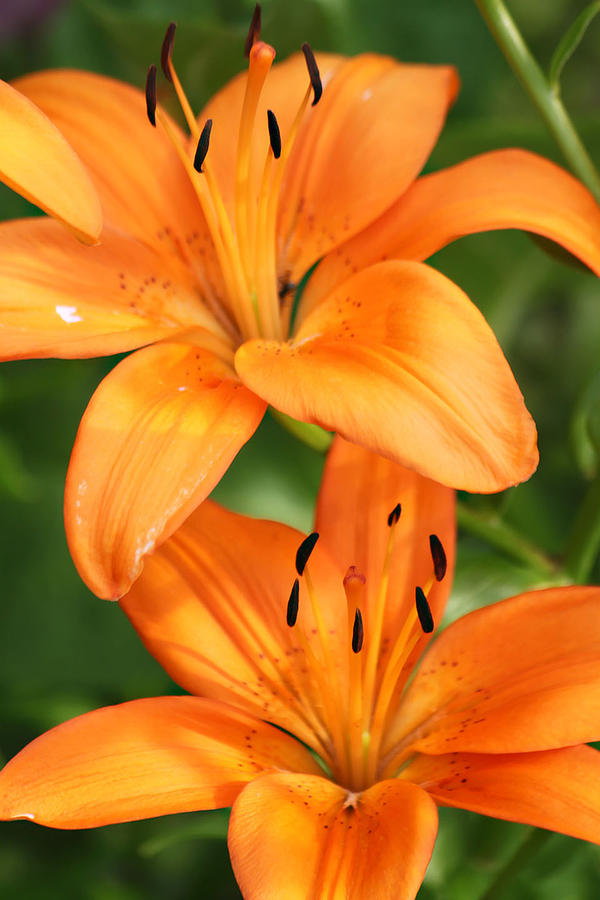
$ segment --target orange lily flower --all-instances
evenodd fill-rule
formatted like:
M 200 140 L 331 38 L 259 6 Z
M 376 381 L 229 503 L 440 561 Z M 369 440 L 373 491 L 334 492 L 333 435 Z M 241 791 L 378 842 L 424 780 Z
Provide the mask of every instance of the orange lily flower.
M 74 244 L 50 221 L 9 222 L 0 227 L 0 357 L 83 357 L 134 350 L 98 387 L 82 419 L 66 479 L 65 518 L 70 552 L 83 579 L 100 597 L 121 597 L 140 573 L 144 557 L 169 536 L 211 491 L 243 444 L 252 436 L 268 404 L 297 419 L 317 424 L 449 486 L 483 492 L 499 490 L 529 477 L 538 462 L 535 428 L 505 358 L 481 314 L 460 289 L 421 260 L 444 243 L 472 230 L 519 226 L 559 242 L 600 273 L 600 211 L 588 192 L 570 175 L 534 154 L 506 150 L 416 182 L 458 89 L 452 67 L 405 65 L 383 56 L 318 56 L 319 73 L 310 49 L 274 67 L 274 49 L 257 39 L 256 20 L 250 33 L 248 71 L 235 77 L 195 120 L 171 60 L 174 28 L 168 28 L 162 64 L 179 97 L 191 134 L 189 139 L 156 103 L 156 72 L 151 66 L 146 95 L 111 79 L 80 72 L 49 72 L 21 78 L 17 86 L 55 121 L 84 161 L 100 197 L 105 221 L 101 245 L 91 251 Z M 292 316 L 294 288 L 320 259 L 296 316 Z M 362 253 L 383 255 L 389 222 L 395 245 L 374 265 L 353 263 Z
M 79 158 L 47 116 L 26 97 L 0 78 L 0 180 L 70 228 L 79 239 L 87 243 L 97 242 L 102 229 L 102 220 L 100 202 L 89 176 Z
M 235 874 L 245 898 L 303 900 L 310 897 L 411 899 L 421 884 L 437 833 L 436 805 L 449 805 L 548 828 L 600 843 L 600 753 L 582 743 L 599 737 L 600 657 L 600 588 L 568 587 L 529 593 L 475 611 L 452 624 L 427 648 L 430 633 L 444 612 L 454 555 L 454 494 L 450 490 L 337 437 L 328 458 L 317 509 L 318 543 L 286 526 L 236 515 L 207 500 L 147 561 L 145 570 L 121 604 L 146 646 L 180 685 L 195 695 L 139 700 L 85 714 L 49 731 L 21 751 L 0 773 L 0 815 L 60 828 L 82 828 L 171 813 L 233 805 L 228 846 Z

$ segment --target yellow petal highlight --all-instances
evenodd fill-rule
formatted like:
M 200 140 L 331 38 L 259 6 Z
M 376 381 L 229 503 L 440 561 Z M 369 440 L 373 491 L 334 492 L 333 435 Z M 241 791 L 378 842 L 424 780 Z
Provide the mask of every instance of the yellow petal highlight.
M 553 751 L 507 755 L 492 755 L 457 753 L 434 757 L 421 755 L 403 771 L 402 776 L 422 785 L 439 805 L 458 807 L 497 818 L 529 824 L 600 844 L 600 753 L 587 746 L 575 746 Z
M 434 803 L 424 791 L 414 785 L 397 781 L 380 782 L 361 794 L 350 794 L 339 786 L 319 777 L 278 774 L 259 778 L 242 791 L 233 807 L 228 840 L 233 870 L 246 900 L 309 900 L 326 897 L 330 900 L 413 900 L 422 882 L 432 851 L 437 831 L 437 813 Z
M 55 828 L 86 828 L 181 812 L 230 806 L 244 785 L 265 771 L 287 769 L 311 773 L 319 771 L 310 754 L 296 741 L 262 721 L 208 700 L 190 697 L 165 697 L 138 700 L 84 714 L 48 731 L 24 748 L 0 773 L 0 819 L 24 818 Z
M 349 279 L 303 321 L 293 339 L 286 344 L 257 340 L 245 343 L 236 353 L 235 367 L 245 384 L 275 407 L 296 419 L 318 424 L 445 485 L 475 492 L 496 492 L 529 477 L 537 465 L 536 431 L 510 369 L 484 317 L 457 286 L 434 270 L 420 263 L 391 261 L 368 268 Z
M 102 218 L 99 200 L 87 172 L 74 151 L 50 120 L 30 100 L 9 84 L 0 80 L 0 180 L 67 226 L 83 241 L 93 243 L 98 240 L 102 227 Z
M 81 421 L 68 472 L 65 496 L 65 524 L 71 553 L 82 578 L 97 595 L 114 599 L 123 595 L 141 571 L 144 557 L 167 538 L 211 491 L 241 447 L 256 430 L 266 405 L 241 385 L 230 368 L 207 351 L 184 344 L 158 344 L 135 352 L 116 366 L 97 389 Z

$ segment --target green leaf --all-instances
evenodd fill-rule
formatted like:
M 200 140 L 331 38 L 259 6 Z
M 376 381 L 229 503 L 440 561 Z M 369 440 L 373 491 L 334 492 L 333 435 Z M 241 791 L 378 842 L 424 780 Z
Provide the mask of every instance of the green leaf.
M 325 453 L 329 448 L 333 439 L 333 435 L 318 426 L 296 420 L 276 409 L 271 407 L 270 412 L 274 419 L 278 422 L 292 434 L 312 449 L 318 452 Z
M 594 18 L 600 11 L 600 0 L 593 0 L 578 16 L 559 43 L 552 57 L 549 69 L 549 82 L 552 89 L 557 91 L 559 86 L 559 80 L 564 66 L 581 41 L 588 27 Z
M 200 814 L 191 821 L 186 820 L 184 824 L 180 824 L 172 830 L 165 829 L 162 833 L 143 842 L 139 847 L 138 851 L 142 857 L 149 858 L 163 852 L 184 841 L 201 840 L 217 840 L 222 841 L 226 839 L 229 819 L 228 810 L 214 810 Z
M 457 562 L 450 598 L 444 619 L 444 625 L 474 610 L 524 592 L 564 584 L 564 579 L 561 575 L 553 576 L 545 576 L 536 569 L 524 563 L 511 560 L 501 553 L 487 547 L 470 537 L 459 540 Z

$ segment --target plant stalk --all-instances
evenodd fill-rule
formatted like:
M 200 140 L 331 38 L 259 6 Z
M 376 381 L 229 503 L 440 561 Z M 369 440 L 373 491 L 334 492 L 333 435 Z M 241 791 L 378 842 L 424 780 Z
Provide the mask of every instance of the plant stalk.
M 525 42 L 514 21 L 502 0 L 474 0 L 489 29 L 506 57 L 514 72 L 536 106 L 563 155 L 572 170 L 589 189 L 600 204 L 600 176 L 578 134 L 562 102 L 559 91 L 551 87 L 547 78 Z

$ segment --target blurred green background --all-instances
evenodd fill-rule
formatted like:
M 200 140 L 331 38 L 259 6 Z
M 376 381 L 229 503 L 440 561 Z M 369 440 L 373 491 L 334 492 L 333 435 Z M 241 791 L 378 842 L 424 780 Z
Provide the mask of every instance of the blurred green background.
M 68 556 L 62 525 L 62 492 L 65 472 L 78 421 L 93 390 L 114 360 L 50 361 L 5 364 L 0 370 L 0 556 L 3 596 L 0 612 L 0 755 L 6 760 L 43 730 L 71 716 L 99 706 L 178 690 L 145 651 L 117 606 L 94 598 L 80 582 Z M 539 428 L 542 465 L 529 483 L 495 498 L 466 498 L 472 509 L 496 515 L 552 555 L 561 555 L 596 463 L 590 436 L 597 424 L 595 376 L 600 368 L 600 286 L 594 277 L 550 258 L 525 235 L 508 232 L 470 237 L 438 254 L 433 264 L 461 285 L 486 314 L 509 359 Z M 455 63 L 463 80 L 462 92 L 428 168 L 435 169 L 489 148 L 522 145 L 559 160 L 556 148 L 486 30 L 472 0 L 264 0 L 263 33 L 282 59 L 306 40 L 316 49 L 353 53 L 365 50 L 386 52 L 406 61 Z M 236 0 L 88 0 L 39 4 L 24 21 L 25 3 L 0 0 L 0 74 L 6 79 L 44 67 L 75 66 L 102 72 L 142 85 L 148 63 L 156 60 L 166 23 L 178 21 L 175 58 L 179 73 L 196 108 L 243 66 L 242 47 L 253 4 Z M 226 813 L 185 815 L 76 833 L 46 830 L 25 822 L 0 825 L 0 897 L 30 900 L 121 900 L 240 897 L 229 866 L 225 843 Z M 232 508 L 309 528 L 323 460 L 267 419 L 220 485 L 217 497 Z M 470 900 L 480 897 L 528 832 L 524 827 L 442 809 L 439 840 L 419 900 Z M 600 893 L 600 849 L 565 837 L 551 836 L 498 897 L 596 900 Z M 448 618 L 545 581 L 539 572 L 500 553 L 471 534 L 461 532 L 457 576 Z M 600 16 L 563 74 L 563 95 L 594 158 L 600 162 Z M 540 61 L 546 65 L 558 40 L 585 4 L 576 0 L 512 0 L 510 7 Z M 28 206 L 5 189 L 0 192 L 0 218 L 29 214 Z

